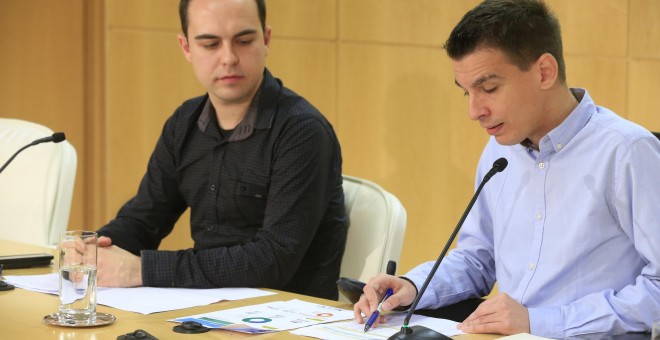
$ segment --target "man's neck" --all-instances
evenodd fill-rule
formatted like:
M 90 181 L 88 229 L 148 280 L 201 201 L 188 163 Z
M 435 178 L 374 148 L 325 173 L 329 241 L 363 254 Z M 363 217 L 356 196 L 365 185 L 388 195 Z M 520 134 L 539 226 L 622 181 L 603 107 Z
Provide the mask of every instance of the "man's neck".
M 232 130 L 242 121 L 246 114 L 251 103 L 251 100 L 246 102 L 236 103 L 229 103 L 231 104 L 224 103 L 211 96 L 210 99 L 214 109 L 218 123 L 222 129 L 227 130 Z
M 216 108 L 216 116 L 220 127 L 226 130 L 232 130 L 242 121 L 246 114 L 249 106 L 249 102 L 248 105 L 232 107 L 230 108 Z
M 530 145 L 524 145 L 538 150 L 539 145 L 540 139 L 562 123 L 571 113 L 576 108 L 579 103 L 567 86 L 562 86 L 556 89 L 557 92 L 555 96 L 551 96 L 547 103 L 546 113 L 548 118 L 547 125 L 546 123 L 547 130 L 542 136 L 538 137 L 539 140 L 535 140 L 528 138 L 527 141 Z

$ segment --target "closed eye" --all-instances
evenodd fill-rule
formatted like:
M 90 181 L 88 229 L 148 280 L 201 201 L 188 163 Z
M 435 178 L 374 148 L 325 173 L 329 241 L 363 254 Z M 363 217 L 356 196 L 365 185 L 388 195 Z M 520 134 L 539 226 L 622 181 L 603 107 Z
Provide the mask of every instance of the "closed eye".
M 238 40 L 238 44 L 241 45 L 248 45 L 252 43 L 253 41 L 253 39 L 240 39 L 242 40 Z

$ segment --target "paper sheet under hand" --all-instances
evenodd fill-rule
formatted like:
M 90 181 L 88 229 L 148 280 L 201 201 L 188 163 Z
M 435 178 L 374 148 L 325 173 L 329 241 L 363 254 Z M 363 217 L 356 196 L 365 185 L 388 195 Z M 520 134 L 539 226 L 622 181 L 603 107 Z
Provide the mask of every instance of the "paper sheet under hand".
M 127 288 L 109 288 L 99 287 L 97 293 L 97 303 L 103 305 L 123 310 L 145 314 L 168 311 L 210 304 L 224 300 L 237 300 L 276 294 L 277 293 L 251 288 L 226 288 L 204 289 L 170 288 L 143 287 Z M 6 281 L 20 288 L 45 293 L 57 295 L 59 284 L 59 273 L 52 273 L 43 275 L 9 276 L 5 276 Z
M 375 328 L 371 328 L 368 332 L 364 333 L 364 324 L 358 324 L 355 320 L 344 322 L 340 322 L 318 325 L 289 331 L 293 334 L 329 340 L 360 339 L 386 339 L 399 331 L 407 313 L 394 313 L 386 315 L 386 321 L 380 324 Z M 419 315 L 413 315 L 408 325 L 413 326 L 418 325 L 427 327 L 448 336 L 460 335 L 464 333 L 456 328 L 458 323 L 450 320 L 427 317 Z

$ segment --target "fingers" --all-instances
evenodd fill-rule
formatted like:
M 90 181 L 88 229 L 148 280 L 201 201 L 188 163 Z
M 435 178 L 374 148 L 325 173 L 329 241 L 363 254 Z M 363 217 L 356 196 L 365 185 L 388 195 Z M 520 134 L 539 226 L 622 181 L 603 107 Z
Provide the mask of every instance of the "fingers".
M 358 302 L 354 306 L 354 314 L 356 321 L 360 324 L 365 323 L 370 316 L 374 313 L 377 308 L 377 305 L 374 307 L 372 312 L 372 307 L 369 303 L 365 295 L 363 294 Z M 384 320 L 384 318 L 381 314 L 374 322 L 371 327 L 373 328 L 377 327 L 380 322 Z M 363 313 L 365 316 L 367 317 L 363 317 Z
M 354 305 L 354 314 L 355 318 L 358 323 L 364 323 L 366 318 L 370 317 L 377 309 L 386 293 L 387 289 L 391 288 L 395 292 L 382 304 L 382 311 L 387 312 L 401 305 L 409 305 L 415 297 L 416 291 L 415 287 L 409 282 L 400 278 L 385 274 L 381 274 L 368 281 L 363 290 L 364 294 L 360 298 L 358 302 Z M 382 314 L 374 323 L 371 327 L 375 327 L 384 320 Z
M 112 245 L 112 241 L 111 238 L 105 236 L 101 236 L 98 240 L 98 247 L 108 247 Z
M 369 317 L 377 308 L 379 303 L 387 288 L 381 288 L 387 286 L 387 282 L 394 277 L 381 274 L 369 280 L 363 289 L 363 293 L 360 298 L 360 299 L 354 306 L 354 314 L 356 319 L 359 323 L 363 323 L 366 321 L 363 316 Z
M 522 333 L 529 333 L 530 330 L 528 309 L 506 294 L 501 293 L 487 300 L 479 305 L 475 311 L 457 327 L 465 333 L 497 333 L 507 335 Z
M 127 251 L 116 246 L 111 246 L 107 247 L 102 247 L 98 249 L 98 266 L 97 281 L 99 286 L 104 287 L 134 287 L 142 285 L 141 264 L 141 257 L 132 254 Z
M 60 265 L 66 265 L 83 264 L 83 258 L 85 254 L 85 250 L 86 246 L 83 240 L 78 237 L 68 239 L 61 241 L 58 245 L 60 256 Z
M 458 329 L 467 333 L 486 333 L 495 331 L 498 326 L 492 323 L 498 322 L 494 316 L 494 312 L 492 307 L 493 301 L 486 300 L 485 302 L 481 303 L 473 313 L 466 318 L 463 322 L 458 325 Z
M 365 295 L 363 294 L 358 301 L 354 306 L 354 315 L 357 322 L 361 324 L 365 322 L 367 320 L 364 320 L 363 315 L 369 316 L 371 313 L 371 308 L 367 299 Z

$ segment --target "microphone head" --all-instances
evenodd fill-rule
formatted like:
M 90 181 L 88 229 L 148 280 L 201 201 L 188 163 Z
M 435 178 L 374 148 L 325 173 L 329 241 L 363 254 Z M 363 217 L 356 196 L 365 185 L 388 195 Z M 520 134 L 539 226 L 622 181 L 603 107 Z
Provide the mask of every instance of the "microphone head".
M 501 172 L 507 167 L 508 163 L 507 159 L 503 157 L 496 160 L 493 165 L 493 169 L 497 172 Z
M 64 141 L 66 138 L 64 133 L 62 132 L 57 132 L 52 135 L 52 140 L 54 143 L 58 143 Z

